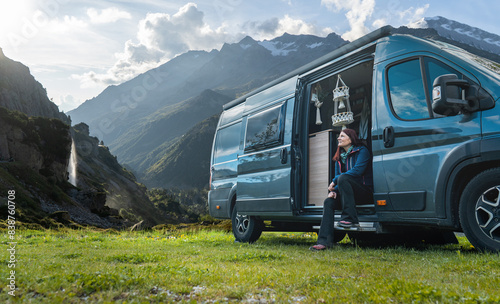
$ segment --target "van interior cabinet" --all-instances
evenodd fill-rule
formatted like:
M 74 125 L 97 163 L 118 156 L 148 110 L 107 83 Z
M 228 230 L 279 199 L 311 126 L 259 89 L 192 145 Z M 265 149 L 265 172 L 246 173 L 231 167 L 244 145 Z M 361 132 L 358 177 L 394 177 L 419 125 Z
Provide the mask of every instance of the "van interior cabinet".
M 332 142 L 333 134 L 332 130 L 320 131 L 322 132 L 314 133 L 309 135 L 309 148 L 308 152 L 309 158 L 308 166 L 309 170 L 308 179 L 308 199 L 307 206 L 323 206 L 323 202 L 327 198 L 328 192 L 328 187 L 330 183 L 332 151 Z

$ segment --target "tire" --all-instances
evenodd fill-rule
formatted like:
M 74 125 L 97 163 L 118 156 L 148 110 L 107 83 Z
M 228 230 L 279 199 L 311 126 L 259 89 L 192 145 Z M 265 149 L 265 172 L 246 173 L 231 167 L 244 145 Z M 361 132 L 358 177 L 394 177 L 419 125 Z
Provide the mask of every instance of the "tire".
M 232 224 L 232 229 L 235 241 L 239 242 L 252 243 L 258 240 L 262 233 L 264 226 L 263 221 L 255 217 L 246 215 L 238 214 L 236 205 L 233 209 L 231 218 Z
M 482 251 L 491 251 L 496 252 L 500 251 L 500 168 L 493 168 L 479 174 L 471 180 L 465 188 L 460 201 L 459 212 L 459 216 L 463 231 L 470 242 L 474 247 Z

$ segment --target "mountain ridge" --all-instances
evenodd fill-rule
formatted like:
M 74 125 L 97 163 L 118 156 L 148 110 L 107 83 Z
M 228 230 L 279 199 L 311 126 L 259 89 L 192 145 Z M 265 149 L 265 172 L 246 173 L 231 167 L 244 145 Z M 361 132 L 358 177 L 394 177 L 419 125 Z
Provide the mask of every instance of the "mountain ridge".
M 488 32 L 481 29 L 439 16 L 434 17 L 426 17 L 408 26 L 410 27 L 421 28 L 432 28 L 436 30 L 439 35 L 445 38 L 475 47 L 475 48 L 489 52 L 493 54 L 500 54 L 500 36 Z
M 162 98 L 169 90 L 177 92 L 176 85 L 187 77 L 192 73 L 194 68 L 208 60 L 215 54 L 214 52 L 194 51 L 189 51 L 156 68 L 152 69 L 133 78 L 119 85 L 113 85 L 108 87 L 99 95 L 85 102 L 76 109 L 68 112 L 72 119 L 73 123 L 85 122 L 91 126 L 92 134 L 97 136 L 106 142 L 110 142 L 110 136 L 115 136 L 119 132 L 124 120 L 128 120 L 132 118 L 137 119 L 137 113 L 144 113 L 149 114 L 154 111 L 164 102 L 170 101 Z M 150 105 L 144 102 L 147 97 L 151 101 Z M 192 60 L 197 60 L 194 65 Z
M 168 106 L 174 108 L 169 112 L 156 112 L 152 114 L 156 119 L 143 122 L 144 132 L 136 132 L 133 136 L 128 133 L 124 134 L 125 137 L 130 136 L 129 140 L 124 141 L 121 145 L 114 146 L 110 145 L 110 150 L 120 150 L 128 153 L 117 154 L 118 157 L 122 156 L 134 168 L 147 169 L 142 159 L 147 156 L 155 158 L 162 158 L 157 156 L 149 154 L 162 145 L 170 142 L 181 136 L 188 130 L 192 128 L 190 120 L 194 118 L 197 121 L 201 121 L 217 113 L 221 112 L 223 104 L 229 102 L 231 98 L 208 89 L 199 95 L 189 99 L 177 106 Z M 135 157 L 132 158 L 126 158 L 128 154 Z M 137 159 L 142 163 L 136 164 Z M 133 132 L 138 130 L 130 130 Z
M 28 67 L 21 63 L 13 60 L 5 56 L 2 49 L 0 47 L 0 106 L 25 113 L 30 116 L 39 116 L 59 119 L 69 124 L 71 122 L 64 113 L 60 112 L 58 108 L 47 96 L 46 89 L 32 76 Z

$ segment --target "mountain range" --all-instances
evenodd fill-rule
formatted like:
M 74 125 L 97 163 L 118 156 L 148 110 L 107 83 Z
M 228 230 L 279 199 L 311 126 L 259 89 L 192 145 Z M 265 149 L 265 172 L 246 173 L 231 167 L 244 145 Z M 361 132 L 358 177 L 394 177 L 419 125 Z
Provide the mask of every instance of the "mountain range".
M 117 86 L 110 86 L 101 93 L 68 113 L 74 123 L 84 122 L 90 126 L 90 133 L 103 140 L 119 161 L 133 172 L 147 187 L 206 187 L 208 183 L 210 151 L 217 120 L 223 104 L 287 73 L 348 43 L 335 33 L 323 38 L 310 35 L 284 35 L 268 41 L 259 41 L 246 37 L 237 43 L 224 44 L 220 50 L 204 51 L 190 51 L 178 56 L 164 64 Z M 441 40 L 452 43 L 500 63 L 500 36 L 441 17 L 423 19 L 406 27 L 394 29 L 396 33 L 410 33 L 417 36 Z
M 220 113 L 225 103 L 289 72 L 325 54 L 347 42 L 334 33 L 324 38 L 306 35 L 296 36 L 286 34 L 270 41 L 259 42 L 247 36 L 238 43 L 224 44 L 220 51 L 202 52 L 188 52 L 177 57 L 157 68 L 140 75 L 122 85 L 108 87 L 99 96 L 87 101 L 75 110 L 68 112 L 74 124 L 82 121 L 90 125 L 90 132 L 103 140 L 120 161 L 134 172 L 147 186 L 162 187 L 205 187 L 208 183 L 208 160 L 216 123 L 202 122 Z M 190 149 L 204 154 L 192 153 L 194 158 L 204 159 L 203 164 L 188 173 L 184 170 L 164 171 L 180 165 L 172 164 Z M 202 136 L 207 139 L 202 148 L 194 141 L 192 146 L 181 145 L 185 136 L 199 136 L 200 129 L 208 132 Z M 187 178 L 177 178 L 182 174 Z M 180 145 L 186 149 L 179 150 Z M 193 160 L 186 159 L 187 164 Z

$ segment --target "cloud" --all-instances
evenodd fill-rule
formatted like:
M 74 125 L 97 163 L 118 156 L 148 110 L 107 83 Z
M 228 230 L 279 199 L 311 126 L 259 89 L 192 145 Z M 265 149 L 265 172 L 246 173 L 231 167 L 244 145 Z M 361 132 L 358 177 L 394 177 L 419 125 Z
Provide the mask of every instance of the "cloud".
M 429 3 L 419 7 L 413 7 L 407 8 L 399 1 L 379 1 L 377 6 L 375 0 L 353 0 L 349 1 L 335 0 L 322 0 L 321 4 L 325 6 L 330 10 L 334 12 L 347 11 L 345 15 L 349 24 L 350 29 L 342 34 L 342 38 L 352 41 L 364 35 L 373 30 L 389 24 L 396 27 L 402 25 L 406 25 L 417 20 L 422 18 L 429 7 Z M 372 26 L 367 26 L 370 22 Z
M 399 12 L 399 16 L 400 20 L 407 22 L 412 22 L 418 20 L 422 18 L 429 7 L 429 4 L 427 4 L 422 7 L 416 7 L 418 8 L 411 7 L 404 11 Z
M 354 40 L 366 34 L 370 31 L 365 24 L 367 20 L 371 17 L 374 11 L 375 5 L 375 0 L 353 0 L 349 1 L 337 0 L 322 0 L 321 4 L 325 6 L 330 10 L 337 12 L 343 10 L 347 10 L 346 17 L 350 26 L 350 30 L 343 34 L 342 37 L 343 38 L 350 41 Z
M 97 73 L 93 71 L 87 72 L 81 75 L 72 75 L 72 78 L 80 80 L 81 86 L 83 88 L 90 88 L 102 85 L 106 85 L 119 84 L 136 76 L 141 73 L 145 72 L 158 66 L 158 65 L 164 57 L 165 53 L 156 49 L 149 48 L 142 44 L 135 44 L 130 40 L 126 42 L 123 53 L 114 54 L 117 60 L 113 66 L 104 73 Z
M 145 19 L 140 22 L 138 37 L 140 42 L 150 48 L 156 48 L 165 52 L 167 56 L 171 57 L 189 50 L 208 50 L 219 47 L 226 39 L 228 35 L 225 31 L 224 26 L 214 29 L 204 22 L 204 13 L 197 9 L 197 5 L 193 3 L 189 3 L 179 9 L 177 13 L 173 15 L 156 13 L 147 15 Z
M 390 3 L 382 2 L 386 7 L 378 7 L 377 12 L 373 17 L 375 19 L 372 24 L 373 28 L 378 28 L 382 26 L 390 24 L 395 27 L 402 26 L 400 25 L 410 26 L 416 22 L 422 19 L 430 6 L 429 4 L 425 4 L 420 7 L 413 7 L 406 8 L 402 6 L 399 2 Z
M 61 18 L 55 18 L 49 21 L 42 26 L 37 29 L 38 33 L 43 35 L 44 33 L 51 34 L 55 34 L 59 35 L 64 34 L 69 36 L 82 33 L 88 32 L 88 24 L 84 21 L 74 16 L 65 15 Z M 60 37 L 55 38 L 56 40 Z
M 165 62 L 178 55 L 190 50 L 210 50 L 221 47 L 223 43 L 232 40 L 225 31 L 223 26 L 213 30 L 204 20 L 204 13 L 198 9 L 196 4 L 189 3 L 181 7 L 174 15 L 162 13 L 150 13 L 138 23 L 137 42 L 130 40 L 125 43 L 123 52 L 115 55 L 117 60 L 113 67 L 104 73 L 88 72 L 82 75 L 73 75 L 74 78 L 80 79 L 82 86 L 87 87 L 95 85 L 108 85 L 121 83 L 134 77 Z
M 74 98 L 74 96 L 70 95 L 66 95 L 64 96 L 59 96 L 58 100 L 57 98 L 52 101 L 58 106 L 59 110 L 61 110 L 65 112 L 67 112 L 75 108 L 82 102 Z
M 278 30 L 279 34 L 277 36 L 284 34 L 285 32 L 291 34 L 298 34 L 296 35 L 305 34 L 314 34 L 317 32 L 315 26 L 308 24 L 302 20 L 298 19 L 294 19 L 290 17 L 286 14 L 285 17 L 279 21 L 279 26 Z
M 91 23 L 101 24 L 106 23 L 112 23 L 117 21 L 121 19 L 131 19 L 131 14 L 127 12 L 123 11 L 121 11 L 117 8 L 113 7 L 105 9 L 104 9 L 99 13 L 96 9 L 92 8 L 91 8 L 87 10 L 87 14 L 90 19 Z
M 278 29 L 279 27 L 279 19 L 277 18 L 272 18 L 266 20 L 262 22 L 247 22 L 244 26 L 245 29 L 251 33 L 248 33 L 256 39 L 259 39 L 260 36 L 264 36 L 266 38 L 270 36 L 273 36 Z
M 325 35 L 330 33 L 332 29 L 319 29 L 314 25 L 306 22 L 300 19 L 295 19 L 286 14 L 283 18 L 273 18 L 260 22 L 248 22 L 244 24 L 243 29 L 256 40 L 260 40 L 271 39 L 284 34 L 285 33 L 296 35 Z

